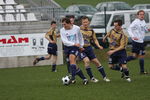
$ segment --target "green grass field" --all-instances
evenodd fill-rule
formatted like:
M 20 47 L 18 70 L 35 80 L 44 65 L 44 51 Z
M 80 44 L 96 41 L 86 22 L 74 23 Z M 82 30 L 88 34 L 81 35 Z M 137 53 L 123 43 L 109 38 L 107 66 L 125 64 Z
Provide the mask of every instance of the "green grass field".
M 54 0 L 63 7 L 65 8 L 72 4 L 89 4 L 95 6 L 97 3 L 109 1 L 124 1 L 131 5 L 131 6 L 135 4 L 139 4 L 150 3 L 150 0 Z
M 49 66 L 30 67 L 24 68 L 16 68 L 4 69 L 0 69 L 0 100 L 150 100 L 150 75 L 145 75 L 147 76 L 141 75 L 139 73 L 139 69 L 138 60 L 133 61 L 128 63 L 128 64 L 130 71 L 130 75 L 132 79 L 132 82 L 130 83 L 120 78 L 120 73 L 112 70 L 108 69 L 107 64 L 107 58 L 105 55 L 107 50 L 101 51 L 96 50 L 97 57 L 100 59 L 105 68 L 107 75 L 111 80 L 111 82 L 109 83 L 104 82 L 100 74 L 97 70 L 94 65 L 91 65 L 95 77 L 99 79 L 99 83 L 91 83 L 91 82 L 87 85 L 86 86 L 82 84 L 82 80 L 81 79 L 77 77 L 77 82 L 76 84 L 72 84 L 68 86 L 63 85 L 61 81 L 61 78 L 66 75 L 66 65 L 64 65 L 58 66 L 58 72 L 51 72 L 51 67 Z M 150 48 L 146 49 L 148 50 L 145 61 L 145 69 L 150 72 L 149 57 L 150 59 Z M 88 76 L 87 75 L 84 69 L 83 64 L 84 63 L 80 62 L 79 65 L 83 71 L 86 76 Z

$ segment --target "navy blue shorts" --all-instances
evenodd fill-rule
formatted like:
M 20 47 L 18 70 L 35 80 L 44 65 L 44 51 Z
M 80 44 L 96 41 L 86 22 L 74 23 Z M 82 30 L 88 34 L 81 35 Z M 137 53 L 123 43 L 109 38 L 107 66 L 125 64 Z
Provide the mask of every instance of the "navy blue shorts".
M 57 56 L 57 44 L 53 43 L 49 43 L 48 46 L 47 50 L 48 54 L 51 54 Z
M 95 56 L 97 55 L 95 55 L 92 47 L 90 46 L 86 47 L 84 47 L 85 50 L 81 52 L 80 53 L 79 55 L 81 60 L 82 60 L 86 57 L 87 57 L 91 60 L 97 57 Z
M 70 54 L 72 54 L 76 56 L 80 55 L 79 54 L 79 48 L 75 46 L 65 46 L 64 48 L 64 52 L 67 58 L 68 57 L 69 57 Z
M 135 53 L 139 55 L 145 55 L 145 43 L 140 43 L 133 41 L 132 42 L 132 53 Z
M 109 56 L 109 64 L 118 64 L 116 63 L 121 64 L 126 64 L 128 62 L 126 61 L 127 57 L 126 50 L 124 49 L 119 51 L 118 51 Z

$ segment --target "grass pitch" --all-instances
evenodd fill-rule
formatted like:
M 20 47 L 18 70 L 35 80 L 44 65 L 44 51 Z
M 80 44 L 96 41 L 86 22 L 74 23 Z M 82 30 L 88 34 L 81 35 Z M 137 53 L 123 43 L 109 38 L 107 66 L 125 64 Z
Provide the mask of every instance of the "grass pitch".
M 139 69 L 138 60 L 132 61 L 128 63 L 129 68 L 130 70 L 130 74 L 132 81 L 133 82 L 129 83 L 127 81 L 120 78 L 121 74 L 119 72 L 110 70 L 107 66 L 108 66 L 107 61 L 105 56 L 104 56 L 106 51 L 98 52 L 100 51 L 96 50 L 98 57 L 102 63 L 108 76 L 111 80 L 110 84 L 103 81 L 101 76 L 94 65 L 91 65 L 94 76 L 99 79 L 99 83 L 94 83 L 88 82 L 90 83 L 86 86 L 82 84 L 82 80 L 81 79 L 77 77 L 77 83 L 66 86 L 62 84 L 61 78 L 66 75 L 67 69 L 66 70 L 66 65 L 57 66 L 58 70 L 58 72 L 51 72 L 51 67 L 49 66 L 29 67 L 27 68 L 16 68 L 4 69 L 0 69 L 0 100 L 149 100 L 150 98 L 150 75 L 140 75 L 139 73 Z M 145 69 L 149 72 L 150 72 L 149 53 L 148 51 L 145 61 Z M 82 62 L 78 64 L 86 76 L 89 78 L 86 73 Z

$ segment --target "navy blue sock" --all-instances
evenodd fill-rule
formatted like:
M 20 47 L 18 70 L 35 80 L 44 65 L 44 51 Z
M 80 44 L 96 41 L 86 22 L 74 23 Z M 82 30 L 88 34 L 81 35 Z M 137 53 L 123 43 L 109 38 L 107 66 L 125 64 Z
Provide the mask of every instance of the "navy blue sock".
M 127 76 L 129 76 L 129 70 L 127 68 L 123 68 L 123 73 Z
M 53 64 L 52 67 L 52 71 L 55 71 L 56 69 L 56 64 Z
M 119 65 L 114 65 L 116 66 L 111 67 L 112 70 L 121 71 L 120 69 L 121 69 Z
M 126 60 L 127 62 L 133 60 L 135 60 L 137 58 L 133 56 L 128 56 Z
M 41 57 L 37 59 L 40 60 L 38 61 L 45 60 L 45 58 L 43 57 Z
M 79 67 L 76 72 L 76 73 L 80 78 L 84 80 L 85 78 L 86 80 L 86 78 L 83 73 L 81 69 L 80 71 Z
M 67 61 L 67 67 L 68 73 L 71 73 L 70 63 L 71 62 Z
M 140 68 L 140 72 L 144 72 L 144 59 L 142 58 L 139 59 Z
M 74 64 L 70 64 L 72 77 L 72 78 L 70 79 L 75 80 L 76 70 L 76 65 Z
M 103 78 L 107 76 L 106 75 L 103 67 L 101 66 L 96 68 L 98 69 L 99 73 L 100 72 L 103 77 Z
M 90 67 L 86 67 L 87 74 L 89 75 L 90 79 L 94 76 L 93 75 Z

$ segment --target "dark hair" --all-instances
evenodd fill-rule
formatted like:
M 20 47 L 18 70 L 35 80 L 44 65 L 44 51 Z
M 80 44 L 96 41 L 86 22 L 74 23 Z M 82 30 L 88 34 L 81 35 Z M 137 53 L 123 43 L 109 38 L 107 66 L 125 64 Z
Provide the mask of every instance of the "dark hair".
M 65 17 L 70 19 L 71 18 L 75 18 L 75 16 L 73 15 L 65 15 L 67 16 Z
M 84 16 L 80 18 L 82 19 L 80 20 L 88 19 L 89 21 L 89 17 L 85 16 Z
M 115 20 L 114 23 L 118 23 L 119 26 L 122 26 L 122 20 L 118 19 L 119 20 Z
M 145 15 L 145 11 L 143 10 L 139 10 L 137 13 L 138 16 L 140 12 L 144 12 Z
M 65 22 L 68 24 L 71 24 L 71 22 L 69 18 L 63 18 L 62 21 L 62 23 Z
M 51 25 L 54 24 L 56 24 L 56 21 L 51 21 Z

